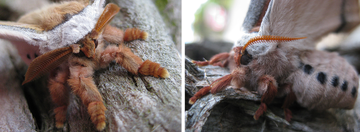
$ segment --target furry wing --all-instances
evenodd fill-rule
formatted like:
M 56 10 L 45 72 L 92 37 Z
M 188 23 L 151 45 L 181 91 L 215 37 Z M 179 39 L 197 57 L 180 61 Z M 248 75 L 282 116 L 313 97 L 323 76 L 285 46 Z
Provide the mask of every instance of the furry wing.
M 299 48 L 309 49 L 313 49 L 315 46 L 315 42 L 325 35 L 331 32 L 344 32 L 348 31 L 352 29 L 359 24 L 360 20 L 359 13 L 358 1 L 354 0 L 305 0 L 298 1 L 282 0 L 271 0 L 265 15 L 263 18 L 259 32 L 259 35 L 271 35 L 275 36 L 298 37 L 307 37 L 307 39 L 302 40 L 305 45 Z
M 41 54 L 40 53 L 39 46 L 42 44 L 47 43 L 47 37 L 43 32 L 43 30 L 35 25 L 25 24 L 13 22 L 5 22 L 1 21 L 0 24 L 0 38 L 3 39 L 10 41 L 17 48 L 20 55 L 25 62 L 29 65 L 31 61 Z

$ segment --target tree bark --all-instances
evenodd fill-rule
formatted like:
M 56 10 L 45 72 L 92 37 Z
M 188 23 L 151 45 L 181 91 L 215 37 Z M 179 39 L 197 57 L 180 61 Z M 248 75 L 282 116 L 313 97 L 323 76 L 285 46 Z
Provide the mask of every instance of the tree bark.
M 22 80 L 20 74 L 25 74 L 27 65 L 22 61 L 15 48 L 11 43 L 0 40 L 0 100 L 0 131 L 36 131 L 35 121 L 33 118 L 32 114 L 28 108 L 28 105 L 25 98 L 21 85 Z

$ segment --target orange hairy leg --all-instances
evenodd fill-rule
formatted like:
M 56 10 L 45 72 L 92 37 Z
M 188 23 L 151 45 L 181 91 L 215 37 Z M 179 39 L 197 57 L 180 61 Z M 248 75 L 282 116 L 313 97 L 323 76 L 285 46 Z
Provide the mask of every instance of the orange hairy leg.
M 69 95 L 70 91 L 67 86 L 66 83 L 67 80 L 69 75 L 69 71 L 67 63 L 64 63 L 58 67 L 50 73 L 50 77 L 48 86 L 52 100 L 56 104 L 56 108 L 54 109 L 56 126 L 58 128 L 62 128 L 66 119 L 66 112 L 69 101 Z
M 267 109 L 267 105 L 271 103 L 277 94 L 277 89 L 276 82 L 273 78 L 266 75 L 263 75 L 259 80 L 259 88 L 262 87 L 267 88 L 264 90 L 266 90 L 262 96 L 261 101 L 260 107 L 258 109 L 255 113 L 254 118 L 256 120 L 258 120 L 260 116 L 264 114 L 264 111 L 265 113 Z
M 95 64 L 90 60 L 82 58 L 75 57 L 73 56 L 70 60 L 69 64 L 70 66 L 70 78 L 68 79 L 68 83 L 71 87 L 73 91 L 76 95 L 80 97 L 84 105 L 88 108 L 88 112 L 91 118 L 91 120 L 95 125 L 96 129 L 100 131 L 104 129 L 106 125 L 105 120 L 105 111 L 106 109 L 103 103 L 103 100 L 94 82 L 92 77 L 93 73 L 93 68 Z
M 118 33 L 122 32 L 120 31 L 122 30 L 112 27 L 106 27 L 104 33 L 109 33 L 109 34 L 103 35 L 108 37 L 104 37 L 105 41 L 121 43 L 119 47 L 112 45 L 107 47 L 100 53 L 100 57 L 99 61 L 100 67 L 102 67 L 106 66 L 113 60 L 133 74 L 136 75 L 140 74 L 145 75 L 150 75 L 156 77 L 166 78 L 170 76 L 168 72 L 165 68 L 161 67 L 160 68 L 160 64 L 147 60 L 143 62 L 142 59 L 133 53 L 130 48 L 124 46 L 120 40 L 119 39 L 115 39 Z M 124 41 L 130 41 L 139 39 L 144 40 L 147 38 L 147 33 L 136 28 L 130 28 L 132 29 L 127 29 L 124 34 Z
M 168 72 L 165 68 L 161 67 L 160 68 L 160 64 L 147 60 L 143 62 L 140 57 L 136 56 L 135 54 L 131 52 L 131 49 L 121 45 L 118 47 L 114 45 L 113 45 L 106 47 L 106 49 L 105 50 L 101 52 L 100 56 L 99 63 L 101 67 L 107 66 L 112 60 L 114 60 L 128 71 L 135 75 L 138 75 L 139 73 L 143 75 L 150 75 L 156 77 L 166 78 L 170 76 Z
M 234 47 L 233 49 L 234 53 L 235 51 L 234 58 L 236 65 L 240 66 L 238 65 L 240 65 L 241 54 L 242 56 L 241 51 L 243 49 L 242 45 L 241 47 Z
M 212 87 L 210 92 L 213 94 L 214 94 L 226 88 L 226 86 L 229 86 L 233 77 L 232 74 L 228 74 L 230 75 L 227 75 L 214 81 L 211 85 L 211 87 Z
M 149 60 L 145 60 L 147 61 L 144 61 L 141 65 L 139 69 L 139 73 L 143 75 L 150 75 L 156 77 L 167 78 L 169 77 L 169 73 L 168 72 L 165 68 L 161 67 L 160 68 L 160 64 L 153 62 Z
M 118 43 L 118 44 L 123 42 L 124 34 L 123 30 L 120 29 L 116 27 L 110 26 L 112 25 L 108 25 L 106 26 L 105 27 L 105 28 L 102 35 L 103 35 L 103 38 L 107 41 L 111 43 Z
M 134 28 L 128 28 L 130 29 L 126 29 L 125 32 L 123 40 L 126 42 L 135 40 L 139 39 L 144 40 L 147 38 L 148 34 L 147 32 L 139 30 L 140 29 Z
M 295 93 L 291 90 L 292 85 L 286 85 L 288 86 L 284 87 L 290 91 L 287 95 L 284 102 L 282 107 L 284 110 L 285 119 L 288 121 L 291 121 L 292 115 L 292 113 L 289 108 L 291 105 L 292 104 L 296 101 L 296 97 Z
M 210 86 L 206 86 L 206 87 L 201 88 L 199 91 L 194 94 L 194 96 L 189 99 L 189 104 L 194 104 L 196 101 L 198 99 L 208 94 L 209 94 L 209 93 L 211 89 L 211 87 Z
M 196 93 L 195 94 L 191 99 L 190 97 L 189 104 L 193 104 L 197 101 L 196 100 L 206 95 L 210 92 L 213 94 L 214 94 L 226 88 L 226 86 L 229 86 L 233 77 L 232 74 L 228 74 L 230 75 L 227 75 L 223 77 L 216 80 L 209 86 L 204 87 L 201 89 Z
M 191 61 L 195 64 L 199 66 L 213 65 L 217 66 L 224 67 L 226 66 L 228 62 L 227 59 L 229 58 L 230 54 L 226 52 L 222 53 L 220 53 L 215 55 L 208 61 Z M 222 62 L 223 61 L 225 62 Z

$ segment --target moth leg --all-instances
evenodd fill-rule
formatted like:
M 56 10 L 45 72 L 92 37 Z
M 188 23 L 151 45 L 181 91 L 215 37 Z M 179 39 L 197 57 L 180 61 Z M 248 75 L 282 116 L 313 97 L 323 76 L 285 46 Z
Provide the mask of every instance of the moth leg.
M 123 42 L 124 34 L 123 30 L 120 29 L 112 26 L 108 24 L 104 29 L 103 33 L 102 35 L 105 40 L 111 43 L 115 43 L 118 44 Z
M 112 45 L 111 45 L 107 47 L 106 48 L 100 55 L 99 63 L 101 67 L 105 67 L 113 60 L 114 60 L 128 71 L 135 75 L 141 74 L 144 75 L 150 75 L 156 77 L 167 78 L 169 75 L 168 71 L 164 68 L 159 66 L 161 65 L 160 64 L 147 60 L 143 62 L 142 59 L 133 53 L 130 48 L 124 47 L 126 46 L 120 45 L 119 47 Z
M 145 40 L 148 36 L 147 32 L 139 30 L 140 29 L 134 28 L 130 28 L 125 30 L 125 32 L 122 30 L 118 28 L 114 27 L 110 25 L 108 25 L 104 28 L 103 37 L 106 41 L 107 41 L 111 43 L 117 43 L 117 44 L 121 43 L 125 41 L 126 42 L 136 40 L 138 39 Z
M 296 96 L 294 92 L 293 92 L 291 88 L 293 86 L 289 84 L 290 85 L 286 85 L 285 88 L 285 89 L 289 91 L 289 92 L 286 97 L 282 107 L 284 110 L 285 119 L 290 122 L 292 117 L 292 113 L 290 109 L 289 108 L 291 105 L 292 104 L 296 101 Z
M 104 129 L 106 125 L 105 120 L 105 111 L 106 109 L 103 103 L 103 100 L 93 80 L 92 76 L 94 71 L 93 68 L 95 64 L 90 60 L 74 57 L 70 59 L 70 78 L 68 79 L 68 83 L 71 87 L 73 91 L 76 95 L 80 97 L 83 103 L 87 108 L 92 122 L 96 125 L 96 129 L 100 131 Z
M 232 73 L 216 80 L 209 86 L 204 87 L 199 90 L 198 92 L 194 94 L 194 96 L 190 98 L 189 103 L 189 104 L 193 104 L 197 101 L 196 100 L 206 95 L 210 92 L 213 94 L 214 94 L 226 88 L 226 86 L 229 86 L 233 77 Z
M 215 55 L 208 61 L 191 61 L 195 64 L 199 66 L 213 65 L 215 66 L 226 67 L 228 63 L 228 60 L 230 56 L 230 53 L 226 52 L 222 53 L 220 53 Z
M 70 91 L 66 84 L 66 80 L 68 79 L 69 75 L 69 70 L 67 65 L 65 64 L 60 65 L 62 66 L 56 67 L 58 68 L 50 72 L 50 77 L 48 85 L 49 90 L 52 100 L 56 105 L 56 108 L 54 109 L 55 117 L 55 124 L 57 128 L 62 128 L 66 119 L 67 108 L 69 103 L 69 95 Z
M 148 38 L 148 33 L 144 31 L 139 30 L 141 29 L 133 28 L 128 28 L 130 29 L 126 29 L 125 31 L 123 40 L 126 42 L 127 42 L 139 39 L 142 40 L 146 40 L 147 36 Z
M 255 113 L 254 118 L 256 120 L 258 120 L 261 115 L 267 110 L 267 105 L 271 103 L 275 97 L 277 93 L 277 84 L 275 79 L 271 76 L 267 75 L 263 75 L 263 76 L 259 78 L 259 86 L 258 91 L 260 95 L 262 95 L 260 107 L 258 109 Z
M 206 87 L 201 88 L 199 91 L 194 94 L 194 96 L 189 99 L 189 104 L 194 104 L 196 101 L 198 99 L 208 94 L 209 94 L 209 93 L 211 89 L 211 87 L 210 86 L 206 86 Z

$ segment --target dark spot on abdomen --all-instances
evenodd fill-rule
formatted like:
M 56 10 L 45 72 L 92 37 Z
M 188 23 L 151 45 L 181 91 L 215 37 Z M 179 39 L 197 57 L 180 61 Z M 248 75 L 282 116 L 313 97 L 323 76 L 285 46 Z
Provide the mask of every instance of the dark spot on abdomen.
M 326 80 L 326 74 L 322 72 L 319 72 L 317 76 L 317 80 L 322 84 L 325 84 Z
M 347 81 L 343 81 L 345 82 L 341 85 L 341 89 L 344 91 L 346 91 L 348 86 L 348 82 Z
M 27 58 L 30 59 L 31 59 L 31 58 L 29 54 L 27 54 Z
M 332 78 L 332 82 L 331 82 L 334 87 L 337 87 L 339 84 L 339 77 L 338 76 L 335 76 Z
M 307 64 L 305 65 L 304 65 L 303 69 L 305 73 L 310 74 L 313 72 L 313 67 Z
M 355 98 L 356 92 L 357 94 L 357 90 L 355 86 L 352 88 L 352 89 L 351 93 L 354 98 Z

